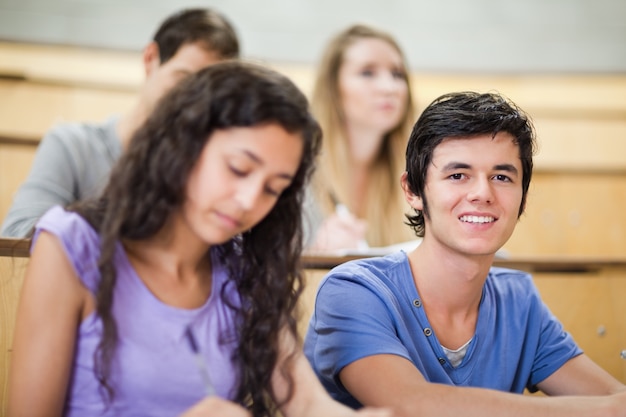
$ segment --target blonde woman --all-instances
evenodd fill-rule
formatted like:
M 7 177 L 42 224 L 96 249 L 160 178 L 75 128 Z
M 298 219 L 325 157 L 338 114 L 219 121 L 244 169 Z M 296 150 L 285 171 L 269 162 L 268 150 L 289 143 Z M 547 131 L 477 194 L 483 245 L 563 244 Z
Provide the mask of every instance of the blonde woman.
M 402 220 L 406 208 L 398 185 L 404 168 L 403 164 L 406 141 L 409 135 L 414 113 L 407 63 L 398 44 L 390 34 L 365 25 L 354 25 L 337 34 L 327 46 L 320 63 L 312 96 L 312 108 L 324 132 L 323 148 L 312 190 L 313 202 L 307 205 L 310 229 L 309 250 L 315 252 L 357 248 L 364 240 L 371 246 L 384 246 L 414 239 Z

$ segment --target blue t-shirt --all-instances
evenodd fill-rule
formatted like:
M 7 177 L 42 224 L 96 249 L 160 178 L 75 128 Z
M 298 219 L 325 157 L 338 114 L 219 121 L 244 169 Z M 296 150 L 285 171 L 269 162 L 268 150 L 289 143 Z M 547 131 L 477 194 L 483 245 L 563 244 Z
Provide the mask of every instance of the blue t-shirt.
M 542 301 L 530 275 L 524 272 L 501 268 L 491 268 L 483 289 L 475 333 L 464 358 L 457 367 L 451 366 L 436 335 L 431 329 L 413 280 L 407 256 L 403 251 L 386 256 L 349 262 L 334 268 L 320 284 L 313 313 L 305 340 L 305 353 L 324 386 L 334 398 L 356 409 L 362 405 L 339 383 L 339 372 L 350 363 L 371 355 L 384 354 L 398 355 L 411 361 L 428 381 L 458 386 L 481 387 L 522 394 L 524 387 L 534 391 L 536 384 L 548 377 L 570 359 L 583 353 Z

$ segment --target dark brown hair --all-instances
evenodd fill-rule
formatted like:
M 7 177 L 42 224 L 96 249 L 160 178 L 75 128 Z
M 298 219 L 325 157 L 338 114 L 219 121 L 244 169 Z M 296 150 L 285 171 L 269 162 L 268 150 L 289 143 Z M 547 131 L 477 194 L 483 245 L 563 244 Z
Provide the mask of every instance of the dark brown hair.
M 407 215 L 408 223 L 414 230 L 417 236 L 424 236 L 425 218 L 428 214 L 428 205 L 424 193 L 427 172 L 435 149 L 444 139 L 459 137 L 472 137 L 489 133 L 493 138 L 499 132 L 510 132 L 518 146 L 523 173 L 522 182 L 522 200 L 519 208 L 518 217 L 524 212 L 533 166 L 533 157 L 536 147 L 535 133 L 530 117 L 510 100 L 497 93 L 456 92 L 443 95 L 433 101 L 423 112 L 413 127 L 406 150 L 406 162 L 407 182 L 411 192 L 423 199 L 423 212 L 418 212 L 413 215 Z
M 206 49 L 218 53 L 222 59 L 237 58 L 240 53 L 240 48 L 238 38 L 233 26 L 225 16 L 212 9 L 197 8 L 182 10 L 168 17 L 159 27 L 153 38 L 159 48 L 160 64 L 164 63 L 174 56 L 182 45 L 198 42 L 203 43 Z
M 113 256 L 117 242 L 123 239 L 140 240 L 154 236 L 184 201 L 187 180 L 203 148 L 216 130 L 276 123 L 291 133 L 298 133 L 303 143 L 303 154 L 299 168 L 291 184 L 280 196 L 270 213 L 249 231 L 221 245 L 212 248 L 228 267 L 230 274 L 229 285 L 235 285 L 243 305 L 237 309 L 239 346 L 234 353 L 239 372 L 236 400 L 249 407 L 255 417 L 272 415 L 277 405 L 271 382 L 279 352 L 279 331 L 286 328 L 298 340 L 296 306 L 303 284 L 299 260 L 302 249 L 301 209 L 305 184 L 311 174 L 321 139 L 321 130 L 309 111 L 307 99 L 290 80 L 274 71 L 255 65 L 232 61 L 212 65 L 185 79 L 163 98 L 147 121 L 135 134 L 128 149 L 112 171 L 109 183 L 99 199 L 77 204 L 73 209 L 83 216 L 100 233 L 102 249 L 99 267 L 102 275 L 96 296 L 97 312 L 103 323 L 103 335 L 96 353 L 96 373 L 110 400 L 115 395 L 108 383 L 111 362 L 118 341 L 116 325 L 111 309 L 116 278 Z M 277 401 L 288 401 L 294 389 L 288 371 L 291 361 L 286 361 L 285 368 L 281 369 L 291 386 L 288 396 Z M 228 303 L 222 291 L 222 299 Z

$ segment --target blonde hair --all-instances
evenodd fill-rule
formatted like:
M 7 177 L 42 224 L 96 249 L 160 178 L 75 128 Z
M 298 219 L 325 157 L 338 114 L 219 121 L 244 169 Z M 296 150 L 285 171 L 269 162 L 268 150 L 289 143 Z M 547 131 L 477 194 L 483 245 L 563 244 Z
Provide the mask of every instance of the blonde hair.
M 405 113 L 399 124 L 386 134 L 381 149 L 371 169 L 367 195 L 364 219 L 368 222 L 368 230 L 366 238 L 370 246 L 384 246 L 416 238 L 404 221 L 404 214 L 407 210 L 400 184 L 400 177 L 404 169 L 404 155 L 408 138 L 413 121 L 414 107 L 411 91 L 408 66 L 403 53 L 396 41 L 390 34 L 368 26 L 359 24 L 351 26 L 335 36 L 327 46 L 319 65 L 311 99 L 312 109 L 324 132 L 323 147 L 313 184 L 315 197 L 326 217 L 334 211 L 336 201 L 347 202 L 351 187 L 350 180 L 349 151 L 339 88 L 338 74 L 343 62 L 345 51 L 357 41 L 369 38 L 379 39 L 387 43 L 397 51 L 402 60 L 408 94 Z

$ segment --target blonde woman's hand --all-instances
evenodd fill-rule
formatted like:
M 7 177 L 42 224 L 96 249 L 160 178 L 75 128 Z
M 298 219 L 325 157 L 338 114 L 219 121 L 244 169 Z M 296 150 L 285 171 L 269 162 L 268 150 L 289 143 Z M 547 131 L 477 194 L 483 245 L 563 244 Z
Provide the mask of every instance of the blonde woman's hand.
M 251 414 L 245 409 L 239 405 L 227 400 L 222 399 L 216 396 L 210 396 L 199 402 L 179 417 L 251 417 Z
M 335 213 L 325 219 L 317 231 L 314 243 L 311 247 L 311 252 L 330 252 L 338 250 L 353 249 L 361 249 L 364 245 L 367 228 L 367 223 L 363 220 L 357 218 L 350 213 L 343 212 L 341 213 Z

